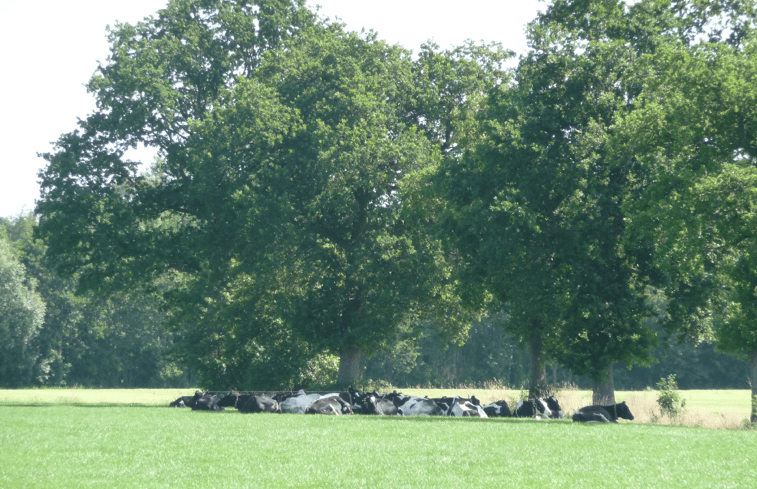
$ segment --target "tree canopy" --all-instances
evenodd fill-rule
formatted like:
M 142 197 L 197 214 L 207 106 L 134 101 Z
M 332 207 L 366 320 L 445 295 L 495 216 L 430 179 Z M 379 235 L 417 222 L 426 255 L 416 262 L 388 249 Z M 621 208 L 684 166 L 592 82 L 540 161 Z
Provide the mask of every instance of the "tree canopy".
M 513 54 L 496 44 L 466 44 L 444 50 L 429 41 L 414 57 L 408 49 L 380 41 L 374 32 L 354 33 L 311 12 L 302 0 L 171 0 L 165 9 L 135 25 L 119 24 L 110 30 L 111 55 L 87 84 L 98 108 L 57 141 L 42 172 L 36 236 L 44 239 L 46 264 L 91 300 L 107 298 L 109 313 L 90 317 L 91 324 L 112 321 L 120 306 L 148 319 L 161 305 L 160 320 L 170 324 L 174 359 L 194 366 L 206 386 L 269 388 L 302 385 L 330 376 L 345 385 L 358 379 L 361 358 L 379 353 L 402 354 L 423 335 L 463 343 L 474 316 L 486 311 L 503 318 L 508 334 L 531 345 L 531 397 L 547 393 L 545 364 L 551 359 L 594 382 L 596 402 L 613 402 L 612 364 L 648 365 L 659 339 L 650 317 L 659 315 L 664 334 L 699 340 L 717 337 L 721 349 L 751 359 L 757 377 L 754 317 L 755 257 L 752 231 L 755 143 L 755 7 L 752 1 L 678 0 L 555 0 L 528 26 L 529 51 L 512 71 L 502 67 Z M 128 150 L 143 145 L 158 151 L 154 162 L 129 161 Z M 139 325 L 120 320 L 124 329 L 140 335 Z M 147 341 L 134 349 L 147 352 L 155 342 Z

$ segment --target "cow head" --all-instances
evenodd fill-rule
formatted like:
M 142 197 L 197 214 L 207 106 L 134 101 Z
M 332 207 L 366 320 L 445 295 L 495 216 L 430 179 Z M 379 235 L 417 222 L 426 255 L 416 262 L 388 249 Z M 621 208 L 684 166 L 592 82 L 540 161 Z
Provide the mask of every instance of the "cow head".
M 551 418 L 563 418 L 563 413 L 558 401 L 554 396 L 552 396 L 544 400 L 552 413 Z
M 614 406 L 615 410 L 615 415 L 619 418 L 630 420 L 635 419 L 625 401 L 622 402 Z

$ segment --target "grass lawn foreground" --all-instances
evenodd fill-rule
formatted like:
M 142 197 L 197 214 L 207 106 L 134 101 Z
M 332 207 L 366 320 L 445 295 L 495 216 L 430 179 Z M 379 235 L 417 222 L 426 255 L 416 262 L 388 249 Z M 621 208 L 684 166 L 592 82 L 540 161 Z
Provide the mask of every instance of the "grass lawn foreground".
M 563 420 L 540 421 L 505 419 L 276 415 L 242 415 L 231 409 L 218 414 L 171 408 L 149 401 L 151 394 L 134 391 L 132 400 L 146 394 L 148 400 L 118 405 L 109 401 L 84 402 L 67 399 L 65 394 L 96 391 L 63 390 L 53 394 L 30 391 L 0 391 L 0 487 L 5 488 L 198 487 L 206 488 L 279 487 L 447 487 L 459 484 L 472 487 L 519 487 L 536 483 L 553 487 L 752 487 L 757 479 L 757 432 L 623 422 L 616 425 L 582 425 Z M 65 400 L 49 403 L 35 396 L 59 395 Z M 170 392 L 170 398 L 187 392 Z

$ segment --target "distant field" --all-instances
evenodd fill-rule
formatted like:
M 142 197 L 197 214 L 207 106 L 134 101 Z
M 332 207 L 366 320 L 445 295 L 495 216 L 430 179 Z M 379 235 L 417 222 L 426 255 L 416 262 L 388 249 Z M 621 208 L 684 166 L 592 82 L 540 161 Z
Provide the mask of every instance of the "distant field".
M 686 403 L 686 412 L 674 421 L 661 416 L 656 401 L 657 391 L 617 391 L 616 398 L 617 402 L 626 401 L 634 414 L 636 423 L 648 423 L 677 424 L 724 429 L 738 429 L 749 416 L 751 405 L 749 390 L 689 390 L 680 392 Z M 66 404 L 166 406 L 180 396 L 193 394 L 195 389 L 36 389 L 0 390 L 0 405 L 26 404 L 31 405 Z M 484 403 L 505 399 L 512 405 L 520 396 L 521 391 L 502 389 L 402 389 L 402 393 L 433 397 L 461 395 L 466 398 L 474 395 Z M 558 393 L 557 397 L 566 412 L 571 413 L 585 405 L 591 404 L 591 392 L 583 390 L 566 390 Z
M 57 388 L 42 388 L 35 389 L 0 390 L 0 405 L 17 403 L 34 404 L 129 404 L 151 406 L 167 405 L 180 396 L 194 394 L 195 389 L 113 389 Z
M 37 397 L 23 399 L 19 391 L 0 391 L 0 488 L 251 488 L 396 487 L 411 488 L 448 487 L 487 487 L 698 488 L 752 487 L 757 477 L 757 437 L 753 431 L 674 427 L 622 421 L 618 424 L 584 425 L 565 420 L 536 420 L 455 418 L 241 414 L 232 409 L 219 413 L 153 407 L 186 391 L 81 391 L 52 394 L 45 391 L 24 391 Z

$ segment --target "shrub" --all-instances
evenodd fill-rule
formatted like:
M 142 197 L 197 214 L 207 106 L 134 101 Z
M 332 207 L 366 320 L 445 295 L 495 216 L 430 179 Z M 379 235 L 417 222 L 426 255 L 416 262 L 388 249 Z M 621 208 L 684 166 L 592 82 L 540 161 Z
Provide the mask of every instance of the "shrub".
M 660 407 L 661 413 L 662 415 L 666 415 L 672 418 L 677 416 L 682 413 L 685 407 L 685 399 L 681 399 L 675 379 L 675 375 L 671 374 L 666 378 L 661 378 L 657 385 L 659 392 L 657 402 Z

